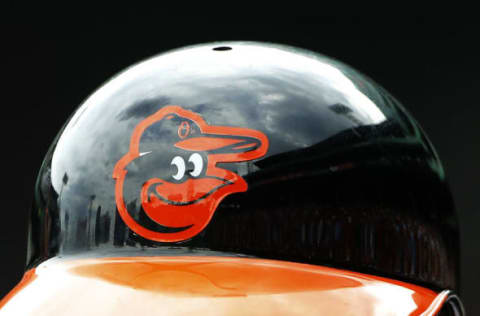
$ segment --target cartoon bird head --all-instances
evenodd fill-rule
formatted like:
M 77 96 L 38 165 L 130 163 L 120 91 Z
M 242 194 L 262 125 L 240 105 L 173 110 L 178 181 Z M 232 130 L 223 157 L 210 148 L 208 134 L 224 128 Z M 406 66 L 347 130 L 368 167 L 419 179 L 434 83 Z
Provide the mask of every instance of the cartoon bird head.
M 122 218 L 129 227 L 139 235 L 152 240 L 164 242 L 174 242 L 189 239 L 204 229 L 211 219 L 221 200 L 229 194 L 246 191 L 248 186 L 245 180 L 234 172 L 217 166 L 218 163 L 242 162 L 260 158 L 266 154 L 268 147 L 268 138 L 259 131 L 245 128 L 208 125 L 199 114 L 170 104 L 143 120 L 136 126 L 131 137 L 129 152 L 118 161 L 114 168 L 113 177 L 116 181 L 115 191 L 117 208 Z M 127 209 L 123 196 L 126 177 L 131 169 L 135 183 L 142 187 L 138 190 L 143 211 L 155 223 L 164 229 L 160 231 L 148 228 L 137 221 Z

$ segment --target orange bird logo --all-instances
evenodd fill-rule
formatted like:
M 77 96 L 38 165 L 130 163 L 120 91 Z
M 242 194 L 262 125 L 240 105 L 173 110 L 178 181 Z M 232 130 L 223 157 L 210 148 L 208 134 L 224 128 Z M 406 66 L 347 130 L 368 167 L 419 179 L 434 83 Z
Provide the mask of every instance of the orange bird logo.
M 177 242 L 192 238 L 207 226 L 220 202 L 229 194 L 246 191 L 248 186 L 245 180 L 233 171 L 221 168 L 217 164 L 249 161 L 264 156 L 268 148 L 268 139 L 262 132 L 245 128 L 208 125 L 200 115 L 175 105 L 169 105 L 143 120 L 135 128 L 131 137 L 129 151 L 116 163 L 112 177 L 116 180 L 115 189 L 115 196 L 118 212 L 128 227 L 142 237 L 159 242 Z M 138 214 L 129 211 L 124 196 L 127 191 L 132 192 L 141 203 L 142 210 L 149 219 L 148 225 L 139 223 Z

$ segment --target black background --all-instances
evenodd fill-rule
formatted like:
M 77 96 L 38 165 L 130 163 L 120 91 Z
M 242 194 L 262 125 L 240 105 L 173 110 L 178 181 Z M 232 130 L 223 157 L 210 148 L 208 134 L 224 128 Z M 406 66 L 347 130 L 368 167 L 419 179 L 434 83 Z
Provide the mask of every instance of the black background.
M 477 288 L 480 284 L 480 227 L 480 190 L 480 102 L 477 97 L 480 86 L 480 50 L 476 45 L 480 28 L 471 24 L 453 25 L 423 18 L 398 21 L 371 21 L 367 23 L 359 19 L 307 17 L 264 23 L 205 25 L 205 20 L 157 20 L 147 23 L 130 20 L 111 25 L 83 21 L 79 26 L 67 29 L 62 23 L 48 28 L 41 25 L 10 24 L 2 26 L 1 53 L 2 102 L 1 107 L 1 171 L 2 181 L 0 245 L 0 297 L 6 294 L 21 278 L 25 261 L 27 213 L 32 200 L 35 177 L 49 145 L 67 118 L 82 101 L 106 80 L 129 65 L 163 51 L 191 44 L 222 40 L 251 40 L 275 42 L 307 48 L 341 60 L 373 78 L 399 99 L 421 124 L 438 150 L 450 182 L 459 215 L 461 231 L 462 271 L 462 298 L 470 315 L 480 314 Z

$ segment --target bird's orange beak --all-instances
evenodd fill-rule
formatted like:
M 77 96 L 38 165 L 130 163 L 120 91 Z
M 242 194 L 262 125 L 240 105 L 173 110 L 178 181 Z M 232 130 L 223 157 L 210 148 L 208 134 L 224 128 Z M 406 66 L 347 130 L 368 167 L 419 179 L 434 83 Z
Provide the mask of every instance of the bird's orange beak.
M 258 158 L 264 155 L 268 147 L 268 140 L 264 134 L 252 129 L 227 127 L 221 126 L 211 126 L 209 125 L 204 127 L 201 135 L 187 138 L 176 143 L 175 147 L 185 150 L 195 152 L 205 152 L 209 155 L 209 160 L 213 158 L 213 162 L 237 162 L 246 161 Z
M 149 193 L 149 203 L 156 203 L 161 204 L 162 202 L 159 198 L 163 199 L 163 202 L 180 206 L 181 205 L 187 205 L 195 201 L 205 198 L 219 188 L 229 184 L 229 182 L 225 180 L 211 177 L 202 177 L 204 178 L 193 179 L 189 179 L 181 183 L 175 183 L 160 179 L 153 179 L 145 183 L 146 193 Z M 154 185 L 155 191 L 157 194 L 155 195 L 148 191 L 149 185 Z

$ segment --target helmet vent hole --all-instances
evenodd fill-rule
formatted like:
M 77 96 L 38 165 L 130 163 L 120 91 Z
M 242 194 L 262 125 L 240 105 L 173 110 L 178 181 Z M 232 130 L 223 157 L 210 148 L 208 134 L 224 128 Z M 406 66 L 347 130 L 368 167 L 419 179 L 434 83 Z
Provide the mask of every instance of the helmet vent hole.
M 228 46 L 219 46 L 212 49 L 215 51 L 227 51 L 232 50 L 232 48 Z

